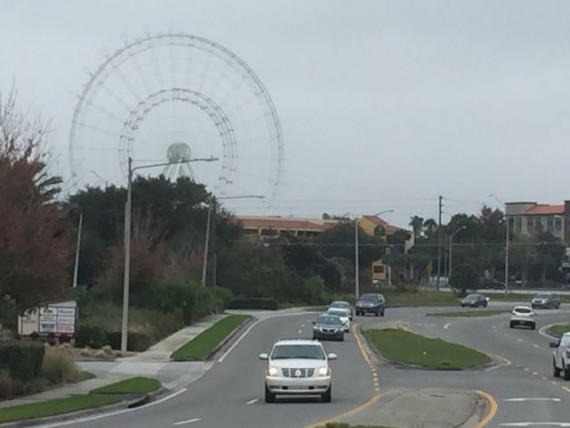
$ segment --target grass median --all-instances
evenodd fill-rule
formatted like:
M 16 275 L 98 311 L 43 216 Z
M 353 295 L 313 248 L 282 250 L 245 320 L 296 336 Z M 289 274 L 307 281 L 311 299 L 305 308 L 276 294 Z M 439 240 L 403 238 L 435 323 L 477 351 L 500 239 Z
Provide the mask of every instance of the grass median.
M 432 317 L 470 317 L 468 318 L 477 317 L 483 317 L 496 315 L 501 314 L 509 312 L 505 310 L 485 309 L 475 310 L 455 311 L 447 312 L 429 313 L 425 316 Z
M 460 345 L 447 342 L 440 339 L 430 338 L 399 329 L 373 329 L 366 331 L 366 335 L 372 343 L 384 357 L 394 363 L 418 366 L 431 369 L 448 370 L 457 370 L 473 368 L 482 366 L 490 362 L 489 356 L 476 350 Z
M 83 410 L 96 408 L 117 403 L 121 401 L 120 397 L 92 394 L 94 395 L 79 395 L 63 398 L 59 398 L 36 403 L 31 403 L 13 406 L 0 409 L 0 423 L 33 419 L 64 414 Z
M 214 349 L 243 323 L 252 317 L 248 315 L 230 315 L 217 322 L 181 347 L 172 354 L 171 358 L 176 361 L 195 360 L 202 360 L 208 357 Z
M 94 389 L 89 392 L 90 394 L 107 395 L 136 394 L 146 394 L 157 390 L 161 387 L 161 383 L 157 379 L 145 377 L 135 377 L 127 379 L 118 382 Z
M 550 326 L 547 330 L 547 333 L 551 335 L 556 337 L 560 337 L 565 333 L 570 331 L 570 325 L 569 323 L 566 323 L 562 324 L 558 324 Z

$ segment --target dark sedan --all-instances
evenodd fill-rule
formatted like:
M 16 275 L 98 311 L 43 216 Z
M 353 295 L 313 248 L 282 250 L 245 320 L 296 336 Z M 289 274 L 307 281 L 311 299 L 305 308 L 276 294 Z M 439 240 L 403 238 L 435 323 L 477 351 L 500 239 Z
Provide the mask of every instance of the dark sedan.
M 323 314 L 316 319 L 313 323 L 313 339 L 324 340 L 338 340 L 343 341 L 345 332 L 344 326 L 341 320 L 338 316 Z
M 460 301 L 461 307 L 482 307 L 486 308 L 488 304 L 488 301 L 486 297 L 480 294 L 473 293 L 468 295 L 463 299 Z

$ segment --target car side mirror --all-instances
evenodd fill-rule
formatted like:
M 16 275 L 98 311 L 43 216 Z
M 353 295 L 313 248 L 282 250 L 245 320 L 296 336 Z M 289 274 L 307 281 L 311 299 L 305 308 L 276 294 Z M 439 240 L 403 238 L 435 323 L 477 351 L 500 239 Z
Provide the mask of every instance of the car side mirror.
M 269 358 L 268 354 L 266 353 L 260 353 L 259 355 L 259 359 L 262 360 L 268 360 Z
M 328 359 L 331 360 L 336 360 L 338 357 L 339 356 L 335 353 L 329 353 L 328 355 Z
M 516 311 L 514 310 L 510 313 L 515 314 L 516 314 Z
M 550 348 L 556 348 L 558 347 L 558 343 L 556 342 L 550 342 L 549 345 Z

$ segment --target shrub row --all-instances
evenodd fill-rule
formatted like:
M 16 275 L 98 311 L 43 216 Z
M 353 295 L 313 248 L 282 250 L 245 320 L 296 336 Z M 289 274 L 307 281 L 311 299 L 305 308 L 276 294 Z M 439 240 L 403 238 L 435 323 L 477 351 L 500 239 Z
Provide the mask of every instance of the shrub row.
M 229 301 L 227 305 L 227 309 L 255 309 L 274 310 L 278 310 L 278 303 L 276 299 L 270 298 L 237 298 Z
M 76 337 L 76 346 L 83 348 L 88 347 L 98 349 L 108 345 L 113 349 L 121 349 L 121 332 L 114 331 L 110 332 L 101 327 L 94 325 L 85 325 L 80 328 Z M 149 332 L 137 332 L 129 331 L 127 341 L 129 351 L 136 352 L 142 352 L 146 350 L 160 339 Z
M 7 341 L 5 342 L 0 342 L 0 369 L 6 370 L 12 378 L 24 381 L 37 377 L 40 373 L 45 353 L 45 347 L 43 343 L 39 343 L 27 341 Z

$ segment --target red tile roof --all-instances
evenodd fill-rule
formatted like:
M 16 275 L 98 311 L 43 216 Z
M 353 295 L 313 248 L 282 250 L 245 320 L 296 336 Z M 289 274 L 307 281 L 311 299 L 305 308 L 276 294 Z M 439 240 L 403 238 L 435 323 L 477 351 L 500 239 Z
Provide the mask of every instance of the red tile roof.
M 399 229 L 401 229 L 388 223 L 384 220 L 377 216 L 369 215 L 363 215 L 363 217 L 371 222 L 376 225 L 381 225 L 384 229 L 386 233 L 391 235 Z
M 557 205 L 537 204 L 529 209 L 523 214 L 528 215 L 563 215 L 565 211 L 565 205 Z
M 269 217 L 245 216 L 236 216 L 236 219 L 240 221 L 245 229 L 258 229 L 263 228 L 270 229 L 290 230 L 313 231 L 324 231 L 338 224 L 338 221 L 334 220 L 311 219 L 297 218 Z

